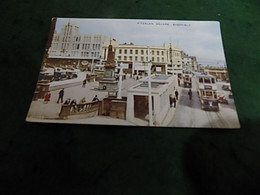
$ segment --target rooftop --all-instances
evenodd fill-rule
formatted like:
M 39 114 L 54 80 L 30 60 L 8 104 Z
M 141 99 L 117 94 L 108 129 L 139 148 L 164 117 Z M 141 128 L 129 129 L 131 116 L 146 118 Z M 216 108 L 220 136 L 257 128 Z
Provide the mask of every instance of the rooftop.
M 162 74 L 157 74 L 159 75 L 155 75 L 151 78 L 153 79 L 158 80 L 167 80 L 170 76 Z
M 195 72 L 194 74 L 198 77 L 203 77 L 216 78 L 212 75 L 207 73 L 201 72 Z

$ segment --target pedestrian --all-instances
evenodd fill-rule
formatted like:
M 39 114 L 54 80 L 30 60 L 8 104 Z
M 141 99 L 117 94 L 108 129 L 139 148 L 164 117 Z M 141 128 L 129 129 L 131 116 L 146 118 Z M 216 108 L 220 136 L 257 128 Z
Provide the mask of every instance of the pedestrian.
M 86 102 L 86 100 L 84 96 L 79 102 L 79 104 L 85 104 Z
M 178 96 L 179 94 L 177 88 L 175 92 L 176 100 L 178 100 Z
M 177 98 L 173 97 L 173 101 L 172 99 L 174 105 L 173 106 L 175 109 L 176 107 L 176 99 Z
M 79 111 L 83 111 L 84 110 L 84 106 L 86 102 L 86 98 L 84 97 L 79 101 L 78 110 Z
M 44 96 L 44 103 L 46 103 L 46 104 L 50 101 L 51 93 L 48 91 Z
M 57 102 L 58 104 L 61 99 L 61 103 L 63 103 L 64 89 L 63 87 L 59 92 L 59 96 Z
M 70 98 L 68 98 L 64 103 L 65 105 L 69 105 L 70 103 Z
M 72 112 L 76 112 L 77 108 L 77 104 L 76 99 L 74 99 L 70 102 L 71 110 Z
M 96 94 L 95 96 L 92 100 L 92 102 L 96 101 L 100 101 L 99 100 L 97 96 Z
M 192 92 L 190 88 L 188 92 L 189 97 L 190 101 L 192 98 Z
M 84 79 L 83 82 L 82 87 L 84 87 L 85 89 L 86 83 L 86 79 Z

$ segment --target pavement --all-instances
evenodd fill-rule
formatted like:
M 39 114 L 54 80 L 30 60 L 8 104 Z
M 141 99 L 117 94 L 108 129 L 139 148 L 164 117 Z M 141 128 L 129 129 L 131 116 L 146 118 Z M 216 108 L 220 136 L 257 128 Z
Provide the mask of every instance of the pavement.
M 85 79 L 87 72 L 78 72 L 78 77 L 74 79 L 68 80 L 51 82 L 50 87 L 51 97 L 50 102 L 46 103 L 41 98 L 36 101 L 32 101 L 26 120 L 32 122 L 68 123 L 87 124 L 110 125 L 127 125 L 148 126 L 148 121 L 136 118 L 134 123 L 124 120 L 120 119 L 112 118 L 108 116 L 97 116 L 89 118 L 84 117 L 84 115 L 69 116 L 69 118 L 65 120 L 60 120 L 59 115 L 61 108 L 62 103 L 57 103 L 58 96 L 60 89 L 64 88 L 64 101 L 69 98 L 74 99 L 78 102 L 85 96 L 87 102 L 91 102 L 94 96 L 97 95 L 100 100 L 108 96 L 106 91 L 98 90 L 97 89 L 99 82 L 96 81 L 87 83 L 85 87 L 82 87 L 82 81 Z M 139 83 L 139 81 L 129 77 L 129 74 L 122 83 L 122 97 L 127 96 L 127 91 L 130 87 Z M 160 126 L 167 126 L 172 119 L 174 115 L 176 108 L 171 107 L 167 115 Z M 181 87 L 176 86 L 176 88 L 179 92 L 181 96 Z M 176 107 L 178 106 L 178 100 L 176 103 Z M 177 84 L 177 77 L 176 82 Z
M 170 107 L 170 108 L 168 112 L 168 113 L 160 126 L 168 126 L 169 124 L 173 118 L 179 103 L 179 100 L 177 100 L 176 103 L 176 107 L 174 108 L 175 107 Z M 181 83 L 179 87 L 177 84 L 177 76 L 176 79 L 175 84 L 176 82 L 175 90 L 177 90 L 179 94 L 179 98 L 180 96 L 181 98 L 182 92 L 183 87 L 181 87 L 183 84 Z M 174 96 L 175 96 L 175 94 L 171 94 Z
M 97 95 L 100 100 L 107 97 L 107 91 L 97 90 L 99 84 L 100 83 L 96 81 L 87 83 L 85 87 L 82 87 L 82 82 L 85 78 L 87 72 L 78 72 L 78 78 L 68 80 L 51 82 L 49 87 L 51 95 L 50 101 L 46 104 L 41 98 L 36 101 L 32 101 L 26 120 L 30 122 L 43 122 L 66 123 L 77 123 L 106 125 L 139 125 L 146 126 L 146 122 L 139 120 L 136 121 L 137 124 L 131 123 L 125 120 L 120 119 L 112 118 L 108 116 L 98 116 L 89 118 L 85 118 L 84 114 L 75 116 L 69 116 L 69 118 L 65 120 L 60 120 L 59 115 L 62 104 L 57 102 L 60 90 L 64 87 L 64 94 L 63 101 L 69 98 L 74 99 L 78 102 L 84 97 L 86 98 L 86 102 L 91 102 L 94 96 Z M 128 75 L 127 79 L 122 81 L 122 97 L 127 96 L 127 91 L 131 86 L 135 85 L 140 82 L 128 77 L 130 76 Z

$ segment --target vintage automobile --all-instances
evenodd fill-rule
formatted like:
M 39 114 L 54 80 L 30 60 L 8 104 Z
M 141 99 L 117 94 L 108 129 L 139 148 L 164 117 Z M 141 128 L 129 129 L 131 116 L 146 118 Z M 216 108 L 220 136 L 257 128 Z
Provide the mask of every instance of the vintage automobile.
M 219 104 L 220 103 L 228 104 L 228 100 L 226 98 L 225 94 L 223 93 L 218 92 L 217 96 Z
M 54 75 L 51 74 L 46 72 L 40 72 L 39 75 L 38 79 L 39 81 L 44 80 L 49 80 L 50 82 L 54 80 Z
M 225 83 L 227 84 L 223 84 L 222 87 L 223 90 L 230 91 L 231 89 L 230 83 Z
M 66 72 L 54 72 L 54 81 L 57 81 L 66 80 L 67 78 Z
M 76 73 L 73 71 L 66 71 L 66 73 L 67 79 L 71 79 L 76 78 L 78 77 Z

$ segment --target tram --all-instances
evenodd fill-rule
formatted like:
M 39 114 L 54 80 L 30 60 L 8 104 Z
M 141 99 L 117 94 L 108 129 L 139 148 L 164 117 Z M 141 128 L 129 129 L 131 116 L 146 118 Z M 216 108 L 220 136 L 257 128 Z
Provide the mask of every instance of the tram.
M 184 87 L 192 88 L 192 75 L 191 71 L 184 70 L 183 73 L 183 79 Z
M 195 76 L 196 80 L 197 88 L 198 93 L 201 104 L 202 109 L 205 110 L 219 111 L 219 106 L 218 102 L 217 91 L 216 78 L 212 75 L 206 73 L 196 72 L 195 71 Z

